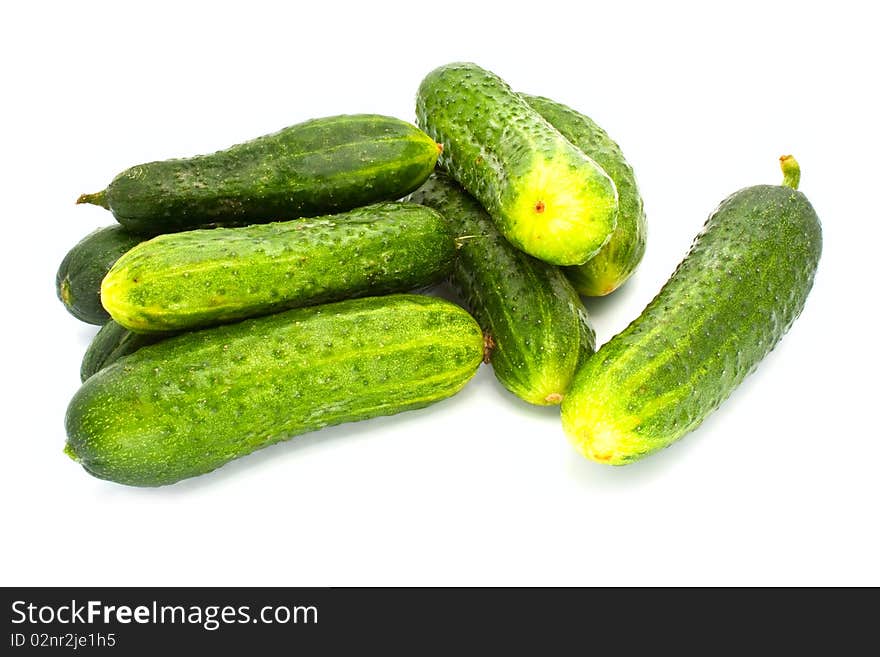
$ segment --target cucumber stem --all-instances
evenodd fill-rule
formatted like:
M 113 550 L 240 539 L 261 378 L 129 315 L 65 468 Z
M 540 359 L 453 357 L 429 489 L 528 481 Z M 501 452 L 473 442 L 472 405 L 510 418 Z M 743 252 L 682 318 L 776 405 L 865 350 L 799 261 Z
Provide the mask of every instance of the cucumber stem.
M 797 190 L 799 185 L 800 177 L 800 168 L 798 163 L 792 155 L 784 155 L 779 158 L 784 178 L 783 181 L 783 185 L 791 188 Z
M 106 199 L 106 190 L 104 190 L 99 192 L 91 194 L 83 194 L 77 199 L 76 204 L 91 204 L 100 206 L 109 209 L 109 205 Z
M 63 451 L 68 457 L 75 461 L 79 462 L 79 459 L 74 450 L 68 442 L 64 447 Z

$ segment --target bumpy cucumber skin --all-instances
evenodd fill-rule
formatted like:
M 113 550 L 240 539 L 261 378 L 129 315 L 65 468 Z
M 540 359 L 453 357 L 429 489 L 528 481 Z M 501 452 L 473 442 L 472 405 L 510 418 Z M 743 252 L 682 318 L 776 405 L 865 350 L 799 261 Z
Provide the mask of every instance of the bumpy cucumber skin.
M 511 392 L 527 402 L 539 405 L 559 404 L 569 387 L 579 362 L 594 352 L 595 334 L 579 296 L 557 267 L 531 257 L 511 245 L 500 233 L 485 210 L 455 182 L 442 173 L 435 173 L 409 200 L 436 208 L 445 218 L 454 234 L 461 236 L 461 245 L 450 280 L 489 338 L 487 351 L 496 377 Z
M 645 251 L 647 227 L 643 204 L 634 173 L 617 143 L 612 140 L 604 130 L 588 117 L 558 102 L 545 98 L 522 94 L 525 100 L 566 138 L 601 166 L 614 182 L 618 193 L 618 208 L 617 226 L 609 240 L 596 255 L 583 265 L 565 268 L 565 273 L 579 292 L 587 296 L 604 296 L 619 288 L 635 271 L 642 259 Z
M 667 446 L 697 427 L 736 387 L 774 347 L 800 313 L 811 288 L 823 244 L 820 221 L 805 195 L 788 187 L 764 185 L 744 189 L 727 198 L 712 215 L 669 281 L 635 321 L 584 363 L 562 405 L 563 426 L 575 446 L 588 458 L 616 465 L 629 463 Z
M 95 230 L 80 241 L 66 254 L 60 265 L 56 275 L 56 292 L 58 297 L 73 316 L 87 323 L 101 325 L 109 319 L 109 315 L 101 304 L 100 295 L 101 281 L 119 257 L 141 242 L 143 238 L 132 234 L 121 226 L 111 226 Z
M 503 235 L 516 247 L 535 257 L 556 265 L 580 265 L 595 255 L 610 237 L 616 225 L 617 195 L 613 182 L 599 165 L 574 146 L 533 109 L 500 78 L 474 64 L 458 63 L 439 67 L 422 81 L 417 98 L 417 115 L 419 126 L 444 147 L 439 164 L 487 209 Z
M 429 285 L 447 276 L 456 254 L 455 242 L 443 219 L 432 209 L 413 204 L 383 203 L 332 216 L 242 227 L 191 231 L 159 236 L 136 247 L 119 260 L 105 278 L 101 290 L 103 304 L 117 323 L 137 332 L 161 332 L 203 327 L 291 308 L 356 297 L 406 291 Z
M 80 377 L 83 382 L 94 374 L 117 360 L 138 350 L 142 347 L 155 343 L 170 336 L 172 334 L 140 334 L 132 332 L 111 319 L 96 334 L 86 351 L 81 364 Z
M 102 194 L 81 196 L 81 201 L 108 206 L 118 221 L 133 232 L 151 235 L 215 225 L 246 225 L 340 212 L 373 203 L 400 199 L 421 185 L 434 168 L 440 147 L 415 126 L 395 118 L 378 115 L 345 115 L 311 120 L 210 155 L 148 163 L 130 168 L 117 176 Z
M 133 486 L 160 486 L 202 474 L 258 449 L 322 427 L 420 408 L 457 393 L 476 372 L 483 355 L 483 335 L 475 320 L 462 309 L 441 299 L 415 295 L 390 295 L 299 309 L 173 337 L 128 355 L 90 377 L 72 399 L 65 418 L 68 440 L 65 451 L 94 476 Z

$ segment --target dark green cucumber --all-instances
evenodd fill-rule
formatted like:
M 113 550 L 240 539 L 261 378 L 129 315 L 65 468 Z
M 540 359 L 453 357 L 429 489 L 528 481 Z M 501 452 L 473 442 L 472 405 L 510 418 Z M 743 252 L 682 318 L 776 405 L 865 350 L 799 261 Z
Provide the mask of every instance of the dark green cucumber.
M 170 336 L 167 334 L 138 334 L 129 330 L 112 320 L 108 321 L 95 336 L 86 351 L 81 365 L 80 376 L 83 382 L 94 374 L 117 360 L 138 350 L 142 347 L 155 343 Z
M 433 70 L 422 82 L 417 97 L 418 124 L 434 139 L 443 145 L 440 164 L 488 210 L 502 234 L 515 246 L 535 257 L 556 265 L 580 265 L 595 255 L 610 237 L 616 225 L 617 195 L 613 182 L 599 165 L 574 146 L 497 76 L 473 64 L 456 63 Z
M 591 119 L 562 104 L 546 98 L 523 95 L 526 101 L 565 137 L 602 167 L 614 182 L 617 189 L 619 209 L 616 228 L 610 239 L 595 256 L 583 265 L 565 268 L 565 273 L 580 293 L 589 296 L 602 296 L 610 293 L 619 287 L 632 275 L 644 256 L 646 237 L 646 223 L 642 200 L 633 171 L 616 142 L 611 139 L 606 132 Z
M 99 325 L 104 324 L 110 317 L 101 304 L 100 295 L 101 281 L 119 257 L 141 242 L 143 238 L 132 234 L 119 225 L 98 229 L 86 236 L 67 253 L 61 263 L 56 275 L 56 292 L 58 297 L 73 316 L 87 323 Z
M 732 194 L 712 214 L 686 257 L 663 288 L 637 319 L 593 355 L 578 372 L 562 407 L 563 426 L 576 448 L 588 458 L 612 464 L 626 464 L 671 444 L 698 426 L 772 350 L 802 310 L 814 278 L 823 245 L 820 221 L 806 197 L 796 190 L 799 171 L 793 157 L 782 157 L 785 180 L 784 186 L 755 185 Z
M 123 358 L 90 377 L 72 399 L 66 415 L 67 445 L 65 451 L 94 476 L 129 485 L 156 487 L 207 472 L 258 449 L 322 427 L 420 408 L 457 393 L 477 370 L 483 355 L 483 335 L 477 323 L 462 309 L 442 299 L 413 295 L 390 295 L 300 309 L 172 337 Z
M 343 115 L 307 121 L 213 154 L 137 165 L 119 174 L 102 193 L 82 195 L 77 203 L 90 203 L 109 208 L 120 223 L 134 232 L 151 235 L 216 225 L 242 225 L 336 213 L 376 202 L 400 199 L 423 183 L 434 168 L 440 150 L 437 144 L 415 126 L 395 118 L 377 115 Z
M 405 291 L 425 286 L 447 276 L 455 256 L 455 242 L 443 219 L 434 211 L 415 204 L 383 203 L 332 216 L 235 228 L 190 231 L 159 236 L 136 247 L 119 260 L 106 276 L 101 287 L 102 302 L 113 318 L 125 327 L 140 332 L 172 331 L 202 327 L 291 308 L 355 297 Z
M 457 184 L 442 173 L 436 173 L 410 199 L 437 209 L 448 222 L 453 233 L 461 236 L 461 247 L 452 272 L 451 281 L 484 330 L 489 348 L 487 352 L 497 378 L 509 390 L 527 402 L 543 405 L 559 404 L 568 389 L 580 359 L 594 353 L 595 335 L 579 296 L 557 267 L 531 257 L 515 248 L 500 233 L 484 209 Z

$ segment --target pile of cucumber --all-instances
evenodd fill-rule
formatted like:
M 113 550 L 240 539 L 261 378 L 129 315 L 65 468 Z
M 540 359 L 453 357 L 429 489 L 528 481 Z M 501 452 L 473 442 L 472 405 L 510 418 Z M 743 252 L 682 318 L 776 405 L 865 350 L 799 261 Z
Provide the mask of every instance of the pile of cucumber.
M 806 197 L 798 191 L 799 167 L 791 156 L 781 158 L 784 183 L 740 189 L 721 203 L 669 281 L 637 319 L 599 350 L 582 297 L 611 294 L 633 274 L 645 251 L 645 213 L 633 171 L 615 142 L 593 120 L 553 100 L 514 92 L 502 79 L 472 63 L 454 63 L 430 72 L 417 91 L 417 126 L 385 115 L 344 115 L 312 120 L 210 155 L 142 164 L 123 171 L 102 191 L 77 200 L 109 209 L 119 224 L 92 232 L 70 250 L 56 274 L 56 293 L 73 316 L 101 327 L 82 360 L 82 385 L 67 408 L 65 452 L 96 477 L 134 486 L 160 486 L 203 474 L 257 449 L 322 427 L 420 408 L 459 392 L 485 361 L 508 390 L 530 404 L 560 405 L 563 428 L 579 452 L 601 463 L 626 464 L 668 445 L 698 426 L 777 343 L 801 311 L 811 287 L 822 247 L 821 224 Z M 449 279 L 466 307 L 414 292 Z

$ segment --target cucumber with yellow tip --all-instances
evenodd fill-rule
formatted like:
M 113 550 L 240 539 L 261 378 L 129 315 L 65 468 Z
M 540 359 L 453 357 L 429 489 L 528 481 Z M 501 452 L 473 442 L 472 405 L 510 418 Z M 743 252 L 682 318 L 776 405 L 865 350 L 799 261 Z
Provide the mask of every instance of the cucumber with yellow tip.
M 535 257 L 555 265 L 581 265 L 595 255 L 610 237 L 615 228 L 618 209 L 617 192 L 613 182 L 600 166 L 572 144 L 499 77 L 472 63 L 456 63 L 440 67 L 428 74 L 421 84 L 417 97 L 417 117 L 420 127 L 443 147 L 439 162 L 490 214 L 501 232 L 514 246 Z
M 585 456 L 600 462 L 617 465 L 630 463 L 669 445 L 696 428 L 770 352 L 800 314 L 813 283 L 822 248 L 822 233 L 819 219 L 805 195 L 797 190 L 801 170 L 793 157 L 781 157 L 785 184 L 748 187 L 729 196 L 712 215 L 673 275 L 639 317 L 583 364 L 562 404 L 562 426 L 576 448 Z
M 439 171 L 410 197 L 412 201 L 433 207 L 443 216 L 453 233 L 462 236 L 460 250 L 452 268 L 451 281 L 485 332 L 490 346 L 487 356 L 499 381 L 510 391 L 525 401 L 537 405 L 555 405 L 561 402 L 581 361 L 595 350 L 595 334 L 580 298 L 559 268 L 536 259 L 514 248 L 499 232 L 483 208 L 455 182 Z
M 619 210 L 616 227 L 610 239 L 595 256 L 582 265 L 564 268 L 565 274 L 580 293 L 587 296 L 603 296 L 612 292 L 625 283 L 634 272 L 643 258 L 646 241 L 646 221 L 642 200 L 633 170 L 619 147 L 600 126 L 587 116 L 553 100 L 522 94 L 526 101 L 569 140 L 602 167 L 614 182 L 617 189 Z
M 130 330 L 144 333 L 189 330 L 301 306 L 421 288 L 443 278 L 448 272 L 456 255 L 456 243 L 443 219 L 435 211 L 419 205 L 403 203 L 382 203 L 334 215 L 243 227 L 188 231 L 158 236 L 135 247 L 117 261 L 101 283 L 101 301 L 114 320 Z

